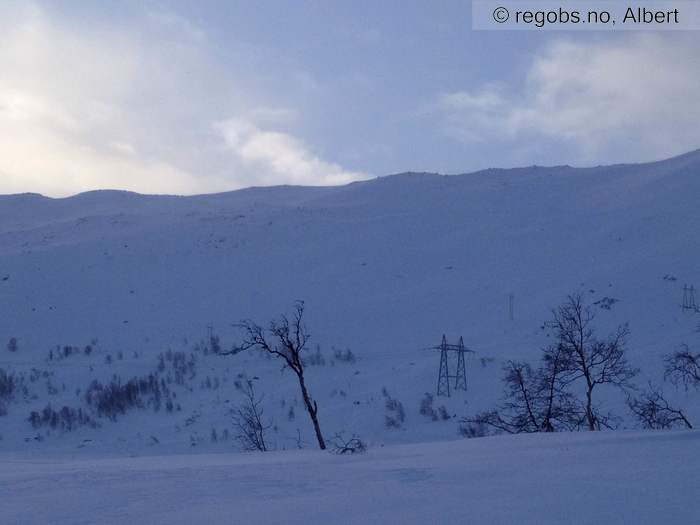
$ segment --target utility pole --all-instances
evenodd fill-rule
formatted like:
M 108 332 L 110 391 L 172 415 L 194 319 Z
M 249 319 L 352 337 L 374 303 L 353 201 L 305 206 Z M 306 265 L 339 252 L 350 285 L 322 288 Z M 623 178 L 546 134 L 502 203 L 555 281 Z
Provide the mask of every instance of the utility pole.
M 689 286 L 684 284 L 683 291 L 683 296 L 682 309 L 685 310 L 698 311 L 698 306 L 696 302 L 695 295 L 695 290 L 693 285 Z
M 514 320 L 514 295 L 515 294 L 511 293 L 508 296 L 508 306 L 509 320 L 512 321 Z
M 444 334 L 440 345 L 432 348 L 440 351 L 440 359 L 439 372 L 437 386 L 437 395 L 450 397 L 451 393 L 450 380 L 454 380 L 453 387 L 455 391 L 460 390 L 467 391 L 466 367 L 466 353 L 473 353 L 473 351 L 465 347 L 463 339 L 460 335 L 459 344 L 448 344 Z M 457 354 L 456 363 L 456 375 L 450 375 L 449 370 L 449 358 L 450 352 Z

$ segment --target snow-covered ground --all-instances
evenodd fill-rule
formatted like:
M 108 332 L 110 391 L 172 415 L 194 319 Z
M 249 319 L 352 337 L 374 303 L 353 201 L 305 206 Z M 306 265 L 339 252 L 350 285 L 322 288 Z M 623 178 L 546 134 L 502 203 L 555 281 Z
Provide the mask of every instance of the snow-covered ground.
M 120 192 L 92 192 L 61 200 L 32 195 L 0 196 L 0 370 L 15 377 L 15 392 L 0 399 L 0 523 L 191 523 L 195 522 L 366 523 L 518 522 L 523 523 L 698 523 L 698 432 L 672 433 L 536 436 L 457 441 L 460 418 L 496 404 L 501 392 L 502 363 L 508 359 L 534 360 L 549 341 L 543 324 L 568 293 L 579 291 L 598 314 L 596 328 L 604 334 L 620 323 L 629 322 L 628 359 L 641 370 L 636 384 L 663 383 L 663 356 L 685 343 L 697 349 L 699 314 L 679 308 L 685 283 L 699 288 L 700 151 L 658 163 L 578 169 L 566 167 L 493 170 L 458 176 L 406 174 L 328 188 L 275 187 L 191 197 L 145 196 Z M 358 434 L 370 446 L 367 456 L 339 457 L 313 451 L 315 440 L 292 375 L 281 371 L 280 363 L 252 351 L 224 357 L 211 352 L 210 329 L 228 350 L 241 338 L 233 323 L 249 317 L 263 324 L 285 312 L 299 299 L 304 299 L 312 343 L 306 377 L 326 436 Z M 454 343 L 461 336 L 474 352 L 468 363 L 469 392 L 434 399 L 437 420 L 420 413 L 421 400 L 435 391 L 439 354 L 427 348 L 438 344 L 443 333 Z M 243 399 L 240 387 L 250 379 L 261 396 L 272 454 L 238 455 L 230 411 Z M 130 380 L 151 381 L 139 404 L 109 418 L 87 399 L 94 382 L 122 385 Z M 637 429 L 619 392 L 599 387 L 595 400 L 618 414 L 620 430 Z M 700 393 L 665 385 L 668 397 L 700 425 Z M 386 425 L 388 401 L 405 412 L 400 424 Z M 71 429 L 49 416 L 56 411 L 70 415 Z M 4 348 L 15 337 L 17 352 Z
M 91 460 L 55 461 L 0 460 L 0 514 L 5 525 L 156 524 L 312 524 L 446 524 L 450 523 L 519 524 L 686 524 L 700 523 L 698 492 L 700 485 L 700 432 L 570 434 L 504 437 L 384 447 L 359 456 L 338 456 L 312 451 L 259 454 L 200 455 Z
M 319 344 L 323 363 L 309 368 L 308 379 L 326 433 L 357 432 L 373 446 L 455 438 L 459 417 L 493 405 L 501 394 L 501 365 L 505 359 L 535 359 L 548 340 L 542 326 L 567 293 L 580 290 L 598 313 L 598 328 L 603 334 L 619 323 L 630 322 L 629 360 L 643 371 L 637 383 L 662 382 L 662 357 L 685 343 L 695 347 L 700 316 L 680 309 L 683 284 L 700 285 L 697 198 L 700 193 L 700 151 L 658 163 L 581 169 L 565 167 L 493 170 L 458 176 L 406 174 L 332 188 L 275 187 L 191 197 L 145 196 L 120 192 L 93 192 L 61 200 L 32 195 L 0 196 L 0 368 L 24 377 L 24 389 L 6 404 L 7 416 L 0 416 L 0 451 L 22 450 L 31 455 L 157 454 L 194 451 L 214 453 L 232 450 L 229 409 L 242 397 L 235 385 L 255 377 L 258 392 L 265 395 L 265 413 L 272 423 L 275 448 L 296 448 L 298 430 L 306 445 L 314 442 L 292 376 L 280 374 L 280 364 L 251 353 L 225 358 L 204 352 L 210 325 L 226 350 L 240 338 L 233 324 L 245 317 L 263 323 L 289 310 L 296 299 L 305 299 L 313 346 Z M 133 410 L 113 421 L 96 416 L 84 399 L 90 383 L 146 377 L 151 373 L 168 382 L 174 410 Z M 424 348 L 438 344 L 443 333 L 454 343 L 460 335 L 476 353 L 469 364 L 469 393 L 434 402 L 445 406 L 451 420 L 435 422 L 417 413 L 424 394 L 435 391 L 439 355 Z M 27 418 L 48 406 L 87 410 L 100 428 L 82 426 L 70 432 L 29 425 Z M 401 428 L 385 428 L 386 393 L 403 404 L 407 418 Z M 600 398 L 623 417 L 622 427 L 632 428 L 620 395 L 600 389 Z M 698 420 L 697 393 L 671 390 L 670 395 Z M 159 359 L 159 354 L 180 353 L 181 382 L 176 380 L 176 361 Z M 334 352 L 350 349 L 357 358 L 353 363 L 337 359 Z M 18 352 L 10 353 L 4 347 L 11 337 L 17 338 Z M 509 294 L 513 295 L 513 320 L 509 314 Z

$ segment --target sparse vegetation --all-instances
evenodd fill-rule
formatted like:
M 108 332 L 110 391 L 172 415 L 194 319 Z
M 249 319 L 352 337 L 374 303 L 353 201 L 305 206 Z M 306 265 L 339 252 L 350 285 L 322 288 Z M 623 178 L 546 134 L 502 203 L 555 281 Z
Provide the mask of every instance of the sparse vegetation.
M 163 401 L 170 401 L 170 392 L 153 373 L 148 376 L 140 378 L 133 378 L 123 384 L 118 377 L 105 385 L 96 380 L 92 382 L 86 391 L 85 398 L 88 405 L 95 408 L 97 415 L 106 417 L 114 421 L 118 416 L 126 413 L 129 409 L 150 406 L 156 411 L 160 410 Z
M 402 403 L 397 399 L 390 396 L 386 388 L 383 388 L 383 392 L 385 399 L 385 410 L 386 408 L 385 423 L 386 427 L 392 429 L 398 429 L 402 427 L 405 421 L 405 410 Z
M 352 364 L 356 362 L 357 359 L 354 353 L 347 347 L 344 351 L 339 349 L 334 349 L 334 359 L 339 362 Z
M 230 353 L 234 354 L 244 350 L 253 349 L 262 351 L 268 355 L 281 359 L 285 363 L 285 367 L 291 369 L 297 378 L 305 406 L 311 420 L 319 447 L 322 451 L 326 446 L 321 430 L 318 415 L 318 405 L 311 397 L 306 382 L 303 354 L 307 348 L 310 335 L 303 321 L 304 307 L 303 301 L 298 301 L 295 306 L 295 311 L 291 321 L 284 315 L 278 320 L 271 321 L 267 330 L 249 320 L 242 321 L 238 326 L 243 330 L 244 335 L 242 343 Z
M 339 433 L 337 432 L 331 440 L 331 451 L 339 455 L 364 453 L 367 449 L 367 445 L 364 441 L 354 434 L 347 438 L 343 432 Z
M 434 409 L 433 405 L 434 399 L 433 395 L 429 393 L 425 393 L 425 394 L 421 401 L 419 412 L 420 414 L 429 418 L 434 421 L 436 421 L 439 419 L 437 411 Z
M 256 397 L 252 381 L 247 381 L 243 389 L 245 401 L 233 411 L 233 422 L 236 433 L 234 437 L 239 443 L 244 451 L 259 451 L 264 452 L 268 450 L 269 445 L 266 439 L 267 431 L 271 428 L 272 424 L 264 421 L 264 414 L 261 406 L 262 402 L 262 398 Z
M 89 426 L 93 428 L 98 426 L 91 416 L 85 412 L 82 408 L 76 409 L 64 406 L 59 410 L 55 410 L 49 403 L 42 411 L 32 411 L 28 419 L 33 428 L 37 429 L 43 427 L 48 427 L 52 429 L 60 429 L 66 431 L 71 431 L 80 426 Z
M 585 395 L 584 408 L 585 421 L 589 430 L 599 430 L 603 427 L 611 427 L 614 416 L 609 413 L 603 413 L 594 402 L 594 391 L 598 385 L 607 385 L 619 388 L 625 388 L 631 386 L 630 382 L 639 372 L 629 364 L 626 357 L 626 342 L 629 332 L 627 324 L 618 326 L 614 333 L 606 339 L 600 339 L 595 334 L 593 323 L 595 315 L 590 307 L 586 307 L 580 294 L 573 294 L 559 307 L 553 311 L 553 318 L 547 325 L 553 329 L 555 341 L 562 358 L 562 378 L 567 388 L 582 382 Z
M 686 390 L 690 388 L 700 389 L 700 353 L 695 354 L 691 352 L 687 345 L 683 345 L 682 349 L 673 353 L 665 358 L 665 377 L 671 381 L 675 386 L 683 385 Z
M 319 345 L 316 345 L 314 352 L 310 354 L 307 358 L 304 359 L 304 365 L 309 366 L 324 366 L 326 363 L 325 359 L 322 353 Z
M 625 344 L 629 331 L 626 325 L 619 326 L 613 335 L 605 339 L 597 338 L 593 326 L 594 314 L 591 308 L 586 306 L 580 294 L 573 294 L 560 306 L 554 310 L 552 320 L 544 325 L 551 329 L 554 342 L 544 349 L 539 367 L 535 371 L 528 363 L 509 361 L 504 368 L 504 400 L 499 407 L 462 420 L 461 433 L 466 436 L 478 436 L 490 431 L 511 433 L 534 432 L 548 432 L 578 429 L 584 426 L 589 430 L 598 430 L 612 427 L 617 417 L 610 413 L 604 413 L 594 401 L 594 393 L 597 386 L 606 385 L 624 389 L 632 386 L 630 381 L 639 371 L 630 366 L 626 358 Z M 574 392 L 578 387 L 582 387 L 585 397 L 581 402 Z
M 196 355 L 192 353 L 188 353 L 181 351 L 176 351 L 168 350 L 167 352 L 158 354 L 158 363 L 157 367 L 159 372 L 167 372 L 166 381 L 171 384 L 174 381 L 176 385 L 184 385 L 187 381 L 195 378 L 196 374 L 197 362 Z
M 660 389 L 650 384 L 647 390 L 643 391 L 638 397 L 628 398 L 628 406 L 643 428 L 648 429 L 664 429 L 681 428 L 692 429 L 693 427 L 684 412 L 680 409 L 671 405 Z
M 517 433 L 550 432 L 576 429 L 581 419 L 581 410 L 573 395 L 566 390 L 562 375 L 564 368 L 563 357 L 560 349 L 556 347 L 547 350 L 541 366 L 534 371 L 528 363 L 509 361 L 504 367 L 504 390 L 503 401 L 497 409 L 486 411 L 462 420 L 460 432 L 469 437 L 484 435 L 489 430 L 498 432 Z
M 15 375 L 11 373 L 9 373 L 4 369 L 0 367 L 0 400 L 7 400 L 11 399 L 14 395 L 17 389 L 18 381 Z

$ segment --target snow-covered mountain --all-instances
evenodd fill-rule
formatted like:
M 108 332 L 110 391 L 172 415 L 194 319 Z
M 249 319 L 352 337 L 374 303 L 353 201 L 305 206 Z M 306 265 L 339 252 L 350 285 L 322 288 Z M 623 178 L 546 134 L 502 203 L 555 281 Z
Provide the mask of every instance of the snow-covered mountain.
M 700 316 L 680 309 L 684 283 L 700 289 L 699 250 L 700 150 L 679 157 L 655 163 L 587 168 L 543 167 L 485 171 L 455 176 L 408 172 L 338 187 L 271 187 L 189 197 L 149 196 L 113 191 L 90 192 L 62 200 L 32 194 L 0 196 L 0 367 L 24 381 L 0 420 L 0 450 L 39 453 L 166 453 L 183 450 L 231 450 L 233 441 L 221 438 L 230 425 L 229 410 L 241 398 L 235 382 L 255 377 L 279 448 L 296 448 L 298 439 L 310 445 L 313 439 L 292 377 L 281 373 L 279 363 L 250 352 L 222 358 L 207 351 L 209 326 L 227 349 L 239 339 L 234 323 L 246 317 L 264 323 L 289 310 L 295 300 L 305 300 L 308 325 L 324 363 L 310 366 L 308 379 L 328 435 L 343 430 L 360 434 L 372 444 L 456 438 L 457 418 L 434 422 L 417 411 L 425 392 L 434 392 L 438 368 L 438 353 L 425 348 L 438 344 L 443 333 L 453 342 L 461 335 L 475 353 L 469 363 L 469 392 L 434 402 L 445 405 L 450 416 L 460 416 L 495 403 L 500 392 L 500 363 L 507 358 L 534 359 L 547 340 L 542 325 L 568 292 L 580 291 L 598 311 L 598 325 L 603 333 L 619 323 L 630 322 L 629 359 L 643 370 L 638 382 L 662 379 L 662 356 L 684 343 L 700 345 L 694 332 Z M 84 398 L 91 382 L 143 378 L 158 371 L 168 383 L 174 409 L 133 409 L 113 420 L 92 413 Z M 83 425 L 71 431 L 32 426 L 27 417 L 49 405 L 86 411 L 98 426 Z M 399 429 L 385 426 L 385 396 L 402 401 L 406 416 Z M 700 414 L 695 396 L 675 393 L 697 418 Z M 17 338 L 17 352 L 4 349 L 9 338 Z M 609 402 L 623 413 L 620 400 L 611 395 Z M 347 348 L 357 359 L 343 359 Z

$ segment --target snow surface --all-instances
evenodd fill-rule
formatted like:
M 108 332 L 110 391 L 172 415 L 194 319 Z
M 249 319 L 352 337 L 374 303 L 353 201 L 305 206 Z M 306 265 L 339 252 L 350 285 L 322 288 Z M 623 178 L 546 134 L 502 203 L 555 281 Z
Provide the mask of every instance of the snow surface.
M 212 325 L 227 349 L 239 338 L 233 324 L 245 317 L 264 323 L 289 309 L 296 299 L 305 299 L 312 343 L 320 345 L 327 365 L 311 368 L 308 379 L 328 435 L 342 430 L 359 433 L 373 445 L 451 439 L 457 435 L 457 420 L 432 422 L 417 413 L 421 397 L 435 389 L 438 355 L 424 348 L 438 344 L 443 333 L 453 342 L 461 335 L 476 353 L 469 365 L 470 392 L 443 402 L 451 415 L 460 416 L 494 405 L 500 394 L 501 362 L 510 358 L 533 360 L 548 341 L 542 325 L 568 292 L 582 291 L 590 303 L 610 298 L 617 300 L 608 311 L 599 307 L 598 327 L 603 334 L 621 322 L 630 322 L 629 359 L 643 370 L 638 382 L 662 382 L 662 356 L 684 344 L 696 345 L 699 315 L 680 311 L 683 283 L 700 285 L 697 199 L 700 194 L 700 151 L 658 163 L 578 169 L 566 167 L 491 170 L 465 175 L 402 174 L 338 187 L 272 187 L 193 197 L 147 196 L 115 191 L 90 192 L 62 200 L 35 195 L 0 196 L 0 367 L 19 373 L 46 373 L 8 407 L 8 415 L 0 418 L 0 450 L 22 450 L 38 455 L 133 454 L 231 450 L 231 442 L 211 443 L 210 434 L 229 425 L 229 410 L 241 397 L 232 385 L 239 373 L 257 379 L 268 417 L 276 423 L 276 448 L 295 448 L 297 429 L 307 444 L 313 441 L 291 376 L 281 375 L 279 364 L 250 354 L 227 358 L 198 355 L 196 375 L 187 385 L 173 386 L 183 410 L 174 415 L 132 412 L 114 423 L 103 421 L 100 429 L 37 433 L 26 421 L 30 411 L 52 406 L 84 407 L 83 393 L 91 381 L 147 375 L 155 370 L 158 354 L 169 349 L 191 353 Z M 401 430 L 386 429 L 383 388 L 404 404 L 408 419 Z M 49 351 L 63 345 L 83 346 L 96 341 L 94 354 L 50 362 Z M 673 399 L 699 420 L 697 393 L 671 392 Z M 624 416 L 622 396 L 600 389 L 601 399 Z M 357 363 L 334 363 L 333 350 L 351 348 Z M 9 337 L 17 337 L 20 351 L 12 355 L 3 348 Z M 514 321 L 508 318 L 508 295 L 514 295 Z M 220 388 L 205 388 L 207 378 Z M 294 405 L 295 419 L 289 419 L 290 404 Z
M 552 523 L 583 524 L 622 523 L 636 524 L 700 524 L 698 492 L 700 485 L 700 433 L 691 431 L 652 433 L 590 433 L 504 437 L 385 447 L 359 456 L 337 456 L 311 451 L 217 455 L 202 455 L 63 461 L 0 460 L 0 514 L 7 525 L 141 524 L 243 523 L 252 524 L 433 524 L 466 523 L 492 524 L 509 523 L 541 525 Z
M 62 200 L 33 195 L 0 196 L 0 368 L 25 379 L 23 389 L 0 406 L 0 514 L 2 523 L 205 522 L 437 523 L 451 521 L 542 523 L 698 523 L 697 432 L 516 437 L 451 442 L 459 435 L 459 418 L 498 403 L 504 359 L 534 360 L 548 340 L 543 324 L 567 294 L 579 290 L 596 309 L 601 334 L 629 321 L 629 360 L 642 371 L 636 383 L 663 382 L 662 357 L 685 343 L 697 350 L 699 314 L 680 310 L 684 283 L 698 287 L 700 151 L 657 163 L 576 169 L 568 167 L 491 170 L 459 176 L 408 173 L 333 188 L 273 187 L 191 197 L 147 196 L 115 191 L 90 192 Z M 209 325 L 227 350 L 239 340 L 234 323 L 249 317 L 263 324 L 286 311 L 299 299 L 305 299 L 313 346 L 319 344 L 323 364 L 308 365 L 307 378 L 325 436 L 356 433 L 370 445 L 368 455 L 342 459 L 313 451 L 314 439 L 292 376 L 275 361 L 250 351 L 226 358 L 206 351 Z M 168 384 L 177 408 L 170 412 L 148 406 L 131 410 L 111 422 L 86 404 L 85 391 L 92 381 L 126 380 L 155 374 Z M 435 421 L 418 413 L 422 397 L 435 390 L 439 355 L 428 347 L 438 344 L 443 333 L 454 343 L 460 335 L 475 353 L 468 362 L 469 391 L 434 401 L 449 417 Z M 231 409 L 243 400 L 238 384 L 252 379 L 271 427 L 268 440 L 277 453 L 241 456 L 232 434 Z M 48 406 L 86 410 L 98 424 L 69 430 L 31 426 L 27 416 Z M 700 393 L 664 386 L 669 397 L 700 425 Z M 635 429 L 619 392 L 599 388 L 597 401 L 620 414 L 620 429 Z M 159 354 L 179 351 L 194 363 L 180 383 L 171 361 L 158 370 Z M 406 420 L 396 429 L 385 425 L 387 395 L 403 403 Z M 350 349 L 357 358 L 351 363 L 338 358 L 334 352 Z M 11 336 L 19 340 L 16 354 L 3 348 Z M 81 351 L 58 359 L 67 344 Z M 514 296 L 514 319 L 508 315 L 509 294 Z

